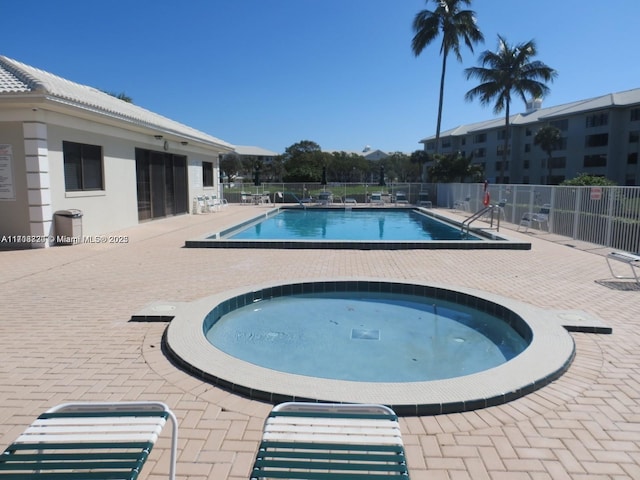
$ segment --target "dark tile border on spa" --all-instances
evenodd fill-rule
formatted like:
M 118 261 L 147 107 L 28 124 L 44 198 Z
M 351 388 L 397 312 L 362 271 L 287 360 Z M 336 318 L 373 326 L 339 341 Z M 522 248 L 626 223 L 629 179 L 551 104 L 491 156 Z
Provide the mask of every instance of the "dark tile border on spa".
M 204 330 L 204 322 L 214 323 L 217 318 L 230 310 L 253 303 L 257 300 L 288 295 L 294 293 L 308 293 L 342 291 L 357 291 L 399 293 L 415 295 L 425 295 L 444 300 L 453 301 L 491 313 L 509 324 L 531 342 L 536 334 L 526 319 L 512 309 L 513 305 L 497 303 L 495 296 L 487 299 L 472 293 L 429 285 L 378 280 L 356 280 L 322 281 L 299 282 L 283 285 L 272 285 L 225 297 L 214 305 L 210 305 L 209 315 L 201 319 L 200 330 Z M 502 404 L 524 396 L 546 385 L 560 377 L 569 367 L 575 355 L 575 347 L 571 339 L 572 347 L 562 362 L 555 363 L 545 374 L 531 380 L 523 382 L 520 374 L 509 373 L 513 383 L 512 388 L 502 388 L 498 393 L 459 400 L 448 400 L 424 402 L 384 402 L 401 415 L 407 416 L 420 415 L 435 415 L 468 411 Z M 289 394 L 285 391 L 277 391 L 238 383 L 233 378 L 232 369 L 221 369 L 222 373 L 204 370 L 208 367 L 198 367 L 183 359 L 173 347 L 168 339 L 168 328 L 163 338 L 163 350 L 169 359 L 177 366 L 197 378 L 231 392 L 256 400 L 274 404 L 286 401 L 335 402 L 336 398 L 324 398 L 322 394 L 304 395 Z M 460 388 L 468 392 L 474 392 L 478 382 L 471 376 L 455 379 L 461 382 Z M 402 384 L 396 387 L 402 389 Z M 273 385 L 277 385 L 275 378 Z

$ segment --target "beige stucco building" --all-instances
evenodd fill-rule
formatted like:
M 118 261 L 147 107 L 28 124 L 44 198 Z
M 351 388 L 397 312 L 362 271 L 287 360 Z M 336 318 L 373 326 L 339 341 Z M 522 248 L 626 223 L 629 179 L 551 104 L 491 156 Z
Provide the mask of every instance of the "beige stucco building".
M 0 55 L 0 248 L 29 248 L 46 247 L 56 243 L 56 224 L 65 225 L 61 220 L 75 215 L 71 232 L 76 233 L 80 224 L 82 237 L 73 241 L 90 240 L 96 236 L 134 225 L 138 222 L 191 212 L 194 197 L 200 195 L 219 196 L 219 155 L 233 151 L 231 144 L 88 86 L 78 84 Z

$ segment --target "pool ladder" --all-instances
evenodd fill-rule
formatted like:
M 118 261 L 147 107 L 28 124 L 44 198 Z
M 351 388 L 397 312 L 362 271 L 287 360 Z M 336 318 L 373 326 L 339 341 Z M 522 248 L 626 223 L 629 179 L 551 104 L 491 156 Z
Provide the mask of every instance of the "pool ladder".
M 496 230 L 499 231 L 500 225 L 500 210 L 498 205 L 490 205 L 485 207 L 467 218 L 462 222 L 461 229 L 461 233 L 465 235 L 465 227 L 467 236 L 469 234 L 470 228 L 471 223 L 480 218 L 484 216 L 488 213 L 490 214 L 490 227 L 488 228 L 493 228 L 494 218 L 494 212 L 498 211 L 497 219 Z

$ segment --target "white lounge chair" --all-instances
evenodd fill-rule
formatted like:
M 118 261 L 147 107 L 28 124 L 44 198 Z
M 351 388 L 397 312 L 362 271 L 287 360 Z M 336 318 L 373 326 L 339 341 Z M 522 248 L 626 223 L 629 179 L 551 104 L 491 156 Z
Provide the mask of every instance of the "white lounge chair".
M 395 197 L 395 203 L 398 204 L 408 204 L 408 200 L 406 194 L 403 192 L 396 192 Z
M 177 448 L 177 421 L 175 416 L 165 404 L 160 402 L 119 402 L 115 403 L 70 403 L 57 406 L 40 415 L 0 456 L 0 478 L 51 479 L 58 478 L 68 480 L 96 479 L 101 480 L 111 479 L 136 480 L 167 419 L 173 422 L 169 479 L 174 480 Z
M 384 201 L 381 192 L 372 192 L 370 196 L 370 203 L 373 205 L 380 206 L 384 206 Z
M 251 475 L 251 479 L 273 478 L 342 480 L 340 479 L 389 477 L 405 479 L 409 478 L 402 439 L 397 417 L 391 408 L 380 405 L 289 402 L 274 407 L 265 423 L 262 440 Z
M 608 254 L 606 258 L 607 263 L 612 276 L 618 279 L 634 279 L 640 285 L 640 279 L 636 270 L 636 269 L 640 269 L 640 255 L 617 251 Z M 615 273 L 610 260 L 621 262 L 629 265 L 631 272 L 631 276 L 625 275 L 620 275 Z
M 324 192 L 319 192 L 317 202 L 317 204 L 322 205 L 329 205 L 333 203 L 333 196 L 332 192 L 322 191 Z

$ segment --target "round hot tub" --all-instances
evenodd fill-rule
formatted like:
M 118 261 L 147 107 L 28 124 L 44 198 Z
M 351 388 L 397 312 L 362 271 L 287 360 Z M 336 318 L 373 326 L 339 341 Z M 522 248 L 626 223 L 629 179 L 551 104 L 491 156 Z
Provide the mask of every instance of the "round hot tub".
M 470 410 L 507 402 L 540 388 L 563 373 L 574 356 L 574 345 L 571 336 L 543 310 L 484 292 L 440 286 L 390 281 L 356 279 L 350 280 L 309 281 L 280 285 L 266 285 L 208 297 L 180 310 L 170 324 L 165 338 L 167 349 L 175 362 L 190 372 L 212 383 L 252 398 L 277 403 L 294 400 L 370 403 L 387 404 L 401 414 L 431 414 Z

